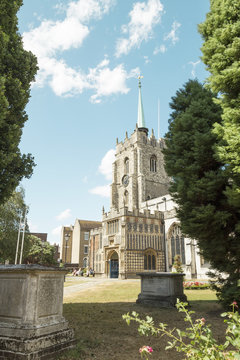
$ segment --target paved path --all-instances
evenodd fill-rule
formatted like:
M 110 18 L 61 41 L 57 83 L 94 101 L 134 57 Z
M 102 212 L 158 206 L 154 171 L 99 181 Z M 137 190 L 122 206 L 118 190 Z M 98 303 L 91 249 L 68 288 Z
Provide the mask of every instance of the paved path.
M 107 278 L 83 277 L 75 278 L 71 277 L 67 277 L 66 279 L 66 283 L 68 286 L 64 287 L 64 296 L 72 295 L 72 294 L 80 292 L 85 290 L 91 288 L 91 289 L 100 285 L 115 282 L 123 282 L 130 281 L 139 282 L 139 280 L 137 279 L 129 280 L 111 279 Z M 73 283 L 72 285 L 68 285 L 72 282 Z

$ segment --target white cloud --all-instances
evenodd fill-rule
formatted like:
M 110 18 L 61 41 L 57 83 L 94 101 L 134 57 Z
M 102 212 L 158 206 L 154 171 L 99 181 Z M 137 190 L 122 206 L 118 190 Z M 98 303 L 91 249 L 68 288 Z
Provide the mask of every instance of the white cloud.
M 85 89 L 91 89 L 96 93 L 89 99 L 94 103 L 100 103 L 103 96 L 109 96 L 115 94 L 127 94 L 129 90 L 126 83 L 129 78 L 134 77 L 139 73 L 139 68 L 133 69 L 129 72 L 126 71 L 123 64 L 121 64 L 112 69 L 108 66 L 109 62 L 104 60 L 94 68 L 90 68 L 88 74 L 83 73 L 81 70 L 76 70 L 70 67 L 62 60 L 57 60 L 53 58 L 41 58 L 39 61 L 40 69 L 37 81 L 37 85 L 41 87 L 47 82 L 57 96 L 62 96 L 67 97 L 82 93 Z
M 71 211 L 71 209 L 67 209 L 63 211 L 57 216 L 56 215 L 56 219 L 60 221 L 71 217 L 72 216 Z
M 112 165 L 115 160 L 115 151 L 114 149 L 110 149 L 103 157 L 99 166 L 98 169 L 101 174 L 105 176 L 106 180 L 111 180 L 112 178 Z M 106 184 L 108 185 L 101 186 L 97 186 L 94 188 L 89 190 L 89 193 L 102 196 L 103 197 L 110 197 L 110 184 Z
M 200 60 L 196 61 L 197 62 L 190 61 L 189 64 L 192 65 L 192 69 L 191 73 L 192 77 L 196 77 L 196 68 L 199 63 L 200 65 Z
M 174 46 L 175 44 L 179 39 L 176 33 L 178 32 L 176 31 L 180 28 L 181 24 L 176 21 L 174 21 L 172 25 L 171 31 L 167 34 L 164 38 L 165 41 L 169 40 L 171 41 Z
M 57 226 L 59 227 L 54 228 L 51 232 L 52 235 L 56 236 L 60 236 L 61 234 L 61 232 L 62 226 Z
M 125 70 L 123 64 L 118 65 L 112 70 L 108 67 L 106 67 L 107 63 L 101 62 L 96 68 L 90 69 L 89 73 L 87 77 L 91 85 L 95 90 L 96 94 L 92 95 L 90 99 L 94 103 L 101 102 L 101 97 L 119 93 L 126 94 L 130 91 L 126 84 L 126 80 L 131 77 L 136 77 L 136 74 L 140 72 L 138 68 L 134 69 L 129 73 Z
M 129 14 L 130 20 L 128 24 L 122 26 L 122 33 L 127 35 L 128 33 L 128 38 L 118 38 L 116 46 L 116 51 L 115 55 L 118 57 L 124 54 L 128 54 L 132 48 L 139 48 L 143 41 L 148 41 L 152 37 L 153 31 L 153 27 L 161 21 L 161 15 L 163 12 L 163 6 L 160 0 L 149 0 L 146 2 L 138 2 L 133 5 L 133 8 Z
M 115 4 L 115 0 L 79 0 L 70 2 L 66 5 L 59 4 L 55 9 L 65 13 L 65 18 L 60 21 L 43 20 L 40 26 L 23 34 L 24 45 L 27 50 L 31 50 L 38 58 L 39 69 L 34 86 L 42 87 L 48 84 L 56 95 L 66 97 L 80 94 L 85 90 L 90 89 L 96 93 L 91 96 L 90 100 L 95 103 L 101 102 L 102 97 L 114 94 L 127 94 L 129 90 L 126 83 L 128 78 L 135 77 L 140 69 L 133 69 L 128 73 L 122 63 L 110 69 L 108 57 L 105 57 L 95 68 L 91 68 L 85 73 L 79 69 L 75 69 L 69 66 L 59 55 L 64 52 L 73 48 L 79 48 L 90 32 L 89 22 L 94 19 L 101 19 L 104 14 L 108 13 L 111 7 Z
M 38 58 L 51 56 L 55 55 L 57 51 L 65 51 L 71 48 L 75 48 L 79 47 L 82 43 L 85 37 L 89 34 L 89 30 L 87 26 L 82 24 L 75 18 L 67 18 L 63 21 L 53 22 L 54 21 L 44 20 L 39 27 L 31 30 L 31 31 L 23 33 L 24 46 L 27 50 L 31 50 Z
M 107 180 L 111 180 L 112 178 L 112 165 L 115 160 L 115 151 L 114 149 L 110 149 L 104 156 L 102 159 L 98 169 L 100 173 L 104 175 Z
M 89 190 L 89 192 L 93 194 L 102 196 L 103 197 L 110 197 L 110 184 L 103 186 L 98 186 L 94 188 Z
M 79 0 L 75 2 L 71 0 L 65 10 L 66 14 L 65 18 L 61 21 L 57 21 L 43 20 L 40 26 L 28 32 L 23 33 L 24 46 L 27 50 L 31 50 L 38 57 L 46 57 L 55 55 L 57 51 L 64 51 L 73 48 L 79 47 L 90 31 L 87 25 L 91 19 L 101 19 L 104 14 L 108 12 L 115 1 L 109 0 Z
M 144 56 L 145 65 L 146 64 L 151 63 L 151 61 L 148 56 Z
M 166 46 L 163 44 L 158 47 L 155 47 L 155 48 L 153 52 L 154 55 L 157 55 L 159 53 L 165 53 L 167 50 Z

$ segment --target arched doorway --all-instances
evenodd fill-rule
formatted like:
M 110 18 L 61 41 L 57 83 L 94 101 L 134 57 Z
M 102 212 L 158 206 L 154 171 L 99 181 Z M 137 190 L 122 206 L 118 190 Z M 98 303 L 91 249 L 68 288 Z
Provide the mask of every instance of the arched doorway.
M 110 278 L 118 278 L 119 274 L 119 259 L 118 255 L 116 251 L 114 251 L 110 257 L 109 262 L 109 272 Z

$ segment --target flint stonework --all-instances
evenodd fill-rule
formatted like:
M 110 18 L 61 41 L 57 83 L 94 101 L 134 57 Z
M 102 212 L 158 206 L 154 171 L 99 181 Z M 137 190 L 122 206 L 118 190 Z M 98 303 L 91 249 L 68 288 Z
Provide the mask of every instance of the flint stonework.
M 56 353 L 74 346 L 74 337 L 73 330 L 69 329 L 68 323 L 62 315 L 63 301 L 63 288 L 65 269 L 51 268 L 35 265 L 6 265 L 0 267 L 0 359 L 30 359 L 52 359 Z

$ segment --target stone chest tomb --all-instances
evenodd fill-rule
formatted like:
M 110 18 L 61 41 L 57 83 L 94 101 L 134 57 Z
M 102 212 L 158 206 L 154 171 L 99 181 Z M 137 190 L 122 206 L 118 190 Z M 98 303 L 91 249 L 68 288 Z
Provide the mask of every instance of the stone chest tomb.
M 61 351 L 74 345 L 73 331 L 68 327 L 68 323 L 62 315 L 63 299 L 63 284 L 66 271 L 62 269 L 45 267 L 37 265 L 10 265 L 8 266 L 0 266 L 0 359 L 51 359 L 55 353 Z
M 157 272 L 145 272 L 136 274 L 141 277 L 141 291 L 136 302 L 142 304 L 151 305 L 155 305 L 161 307 L 174 307 L 178 299 L 181 301 L 187 301 L 187 298 L 183 291 L 183 278 L 184 274 L 175 273 Z

